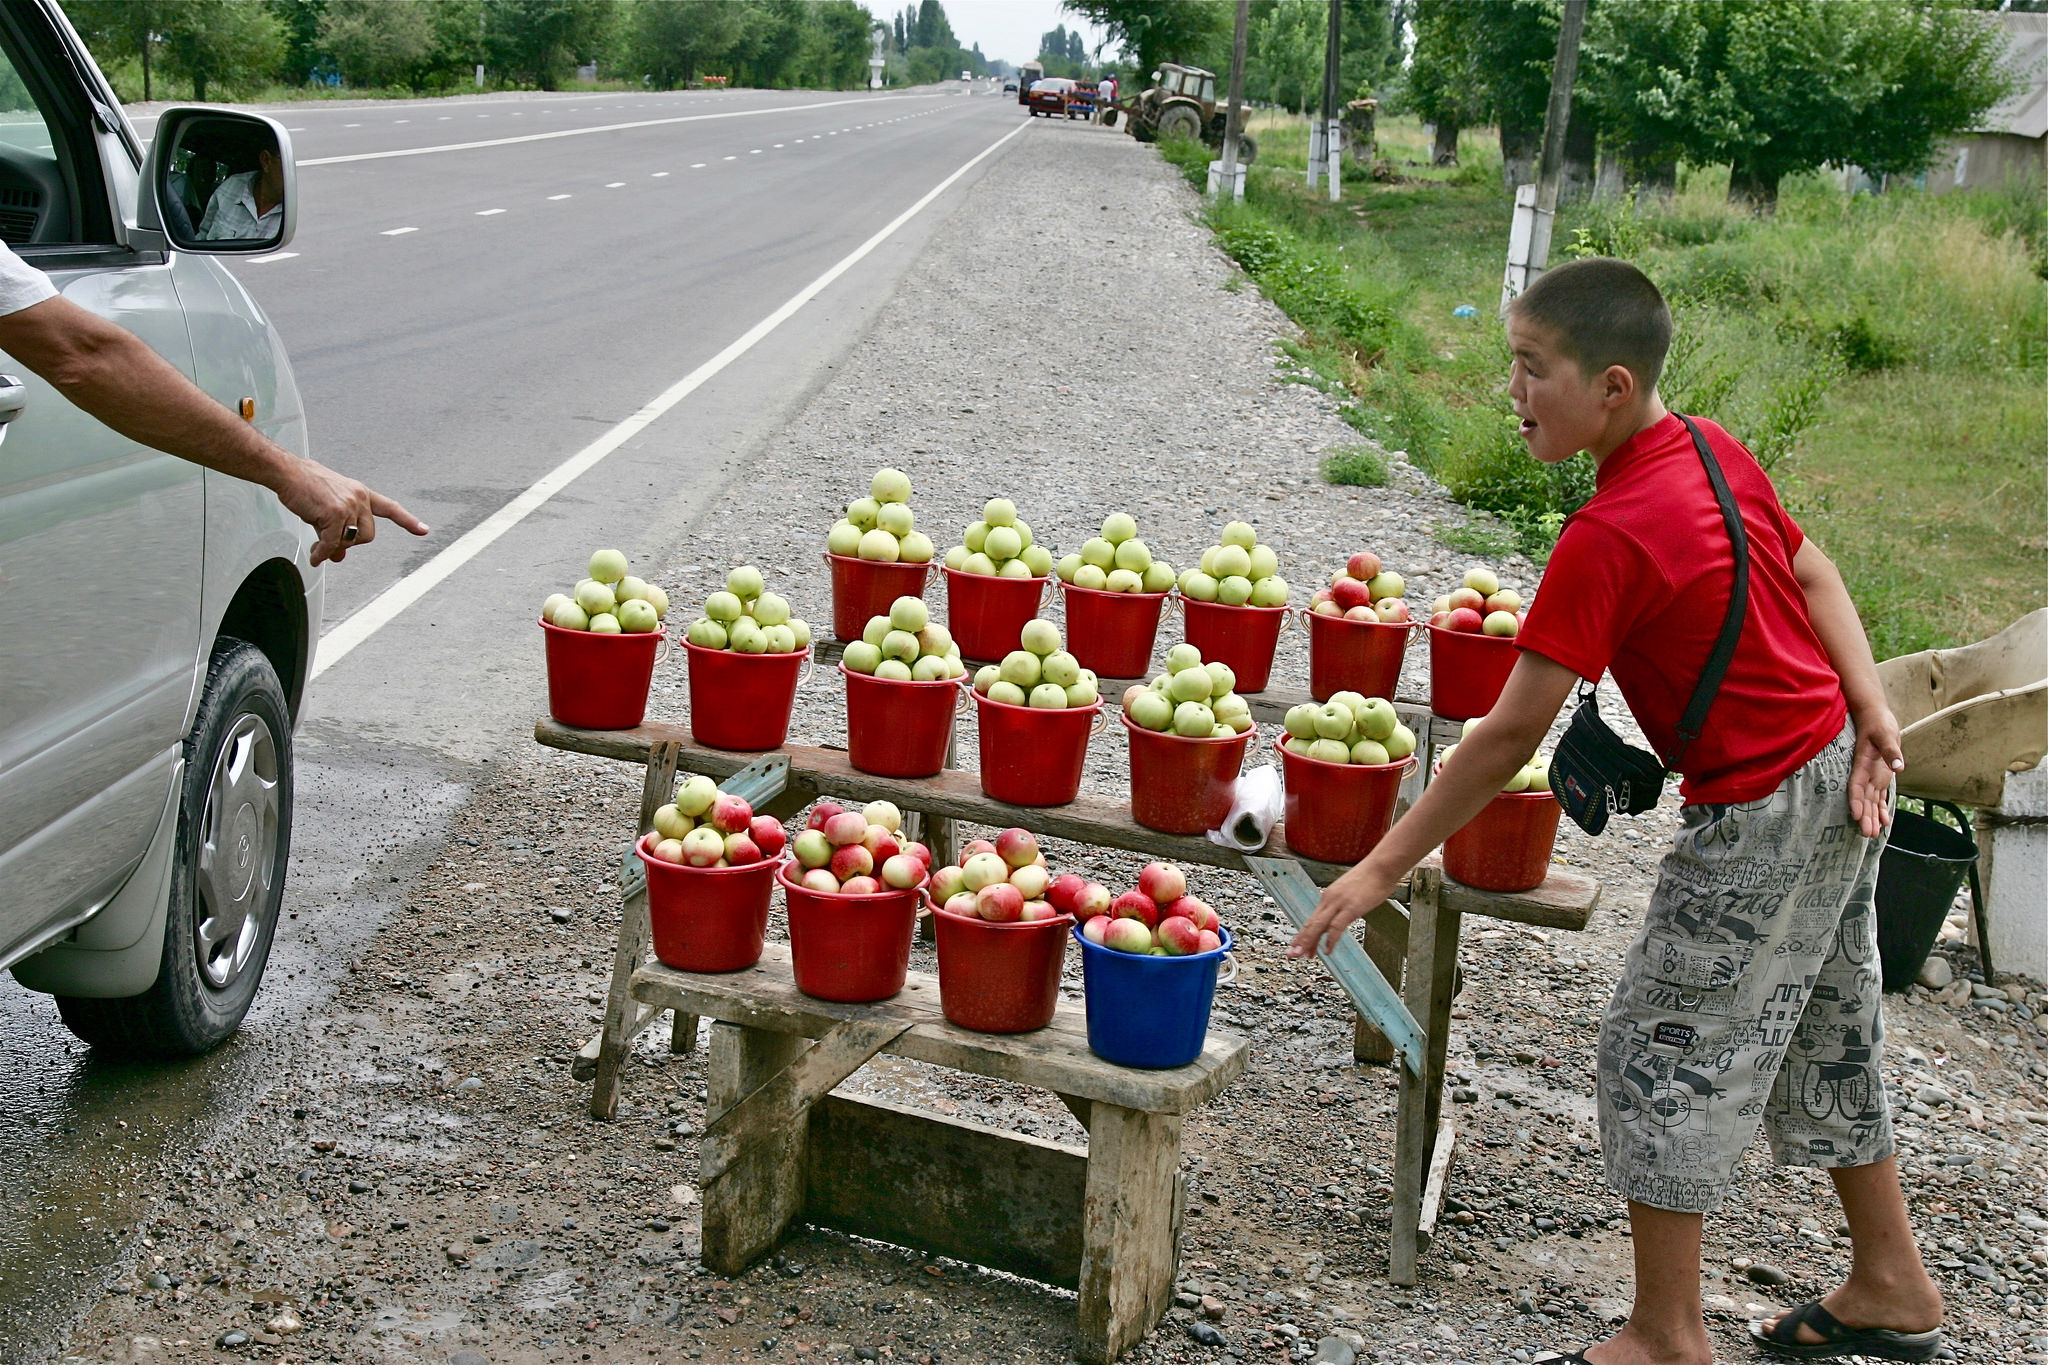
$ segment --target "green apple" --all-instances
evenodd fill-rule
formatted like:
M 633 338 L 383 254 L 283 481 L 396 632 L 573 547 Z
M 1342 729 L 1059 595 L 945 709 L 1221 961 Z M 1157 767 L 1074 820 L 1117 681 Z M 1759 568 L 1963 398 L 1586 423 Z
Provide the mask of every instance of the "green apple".
M 1167 694 L 1169 689 L 1172 675 L 1170 672 L 1163 672 L 1151 680 L 1147 685 L 1150 689 L 1163 695 Z
M 963 532 L 963 543 L 970 553 L 979 553 L 984 551 L 987 533 L 990 528 L 985 521 L 976 521 L 968 525 Z
M 1343 706 L 1354 712 L 1365 705 L 1367 698 L 1361 693 L 1351 690 L 1341 690 L 1336 692 L 1328 699 L 1329 703 Z
M 1227 692 L 1211 699 L 1211 707 L 1220 722 L 1234 726 L 1237 718 L 1250 716 L 1249 704 L 1244 698 L 1233 692 Z
M 1124 541 L 1116 545 L 1114 554 L 1116 567 L 1141 574 L 1152 562 L 1150 551 L 1143 541 L 1133 538 Z
M 1134 724 L 1149 730 L 1164 731 L 1171 726 L 1175 708 L 1174 703 L 1168 698 L 1155 691 L 1147 689 L 1132 698 L 1127 709 Z
M 1249 567 L 1248 576 L 1256 582 L 1261 579 L 1273 576 L 1277 573 L 1277 556 L 1268 546 L 1256 545 L 1248 549 Z
M 901 555 L 900 543 L 895 535 L 877 527 L 864 533 L 856 549 L 860 559 L 877 562 L 899 562 Z
M 720 623 L 730 623 L 736 621 L 743 613 L 743 604 L 740 598 L 727 591 L 720 590 L 712 593 L 706 598 L 704 611 L 707 618 Z
M 615 634 L 622 633 L 622 628 L 616 616 L 611 613 L 599 613 L 591 616 L 588 629 L 593 634 Z
M 1291 736 L 1281 744 L 1285 750 L 1298 756 L 1309 757 L 1312 747 L 1312 740 Z
M 1389 761 L 1400 761 L 1409 757 L 1415 752 L 1417 741 L 1414 733 L 1403 724 L 1397 722 L 1391 734 L 1382 742 L 1389 755 Z
M 1283 716 L 1283 726 L 1290 737 L 1305 740 L 1311 740 L 1318 737 L 1315 722 L 1320 710 L 1319 704 L 1311 702 L 1299 704 L 1288 709 Z
M 893 468 L 886 467 L 877 471 L 871 479 L 871 497 L 880 504 L 899 504 L 907 502 L 912 492 L 910 480 L 906 474 Z
M 758 624 L 764 627 L 786 624 L 791 614 L 787 600 L 777 594 L 763 591 L 755 600 L 751 614 Z
M 1154 560 L 1152 564 L 1142 573 L 1139 590 L 1148 593 L 1163 593 L 1174 585 L 1175 575 L 1171 565 L 1161 560 Z
M 618 602 L 623 603 L 629 600 L 645 600 L 648 585 L 640 579 L 629 574 L 620 579 L 613 587 L 615 597 Z
M 629 599 L 618 606 L 617 618 L 622 630 L 627 633 L 648 633 L 658 630 L 660 623 L 652 605 L 641 599 Z
M 1083 561 L 1106 571 L 1115 566 L 1116 546 L 1104 538 L 1091 538 L 1086 541 L 1080 553 Z
M 985 695 L 1000 678 L 1000 670 L 996 664 L 987 664 L 978 669 L 974 677 L 973 686 L 976 691 Z
M 707 617 L 701 617 L 691 623 L 686 632 L 688 642 L 700 648 L 721 650 L 726 648 L 728 643 L 728 632 L 725 626 Z
M 1134 519 L 1126 513 L 1113 513 L 1104 520 L 1101 530 L 1101 538 L 1113 545 L 1120 544 L 1131 539 L 1137 535 L 1137 525 Z
M 1286 604 L 1289 590 L 1288 583 L 1277 575 L 1259 579 L 1253 583 L 1250 595 L 1250 604 L 1261 607 L 1278 607 Z
M 1226 576 L 1218 582 L 1217 600 L 1225 605 L 1238 606 L 1245 605 L 1250 599 L 1254 587 L 1249 579 L 1242 576 Z
M 760 569 L 750 565 L 743 565 L 731 570 L 726 581 L 726 589 L 744 602 L 749 602 L 759 597 L 764 590 L 765 584 Z
M 1234 670 L 1217 660 L 1204 664 L 1205 671 L 1209 674 L 1211 681 L 1210 696 L 1221 697 L 1234 691 L 1236 679 Z
M 1175 674 L 1188 669 L 1202 667 L 1202 660 L 1199 650 L 1190 643 L 1182 642 L 1171 647 L 1165 658 L 1165 667 L 1168 674 Z
M 1106 589 L 1107 577 L 1103 569 L 1097 565 L 1084 563 L 1075 572 L 1073 580 L 1076 586 L 1097 591 Z
M 1525 791 L 1529 788 L 1530 776 L 1529 769 L 1525 766 L 1516 771 L 1502 787 L 1502 791 L 1511 793 Z
M 911 666 L 899 659 L 884 658 L 876 667 L 875 676 L 879 679 L 898 681 L 911 681 L 915 677 Z
M 1550 790 L 1550 758 L 1539 755 L 1531 759 L 1525 770 L 1530 774 L 1529 790 Z
M 887 618 L 891 629 L 915 634 L 925 628 L 930 622 L 928 607 L 921 598 L 907 595 L 899 597 L 891 604 Z
M 1319 738 L 1308 746 L 1308 757 L 1320 761 L 1341 764 L 1348 764 L 1350 760 L 1350 748 L 1341 739 Z
M 1206 548 L 1202 553 L 1198 562 L 1198 566 L 1201 571 L 1212 576 L 1216 576 L 1215 560 L 1217 554 L 1221 549 L 1220 544 Z
M 1059 560 L 1055 566 L 1056 575 L 1064 582 L 1071 583 L 1075 582 L 1075 573 L 1085 563 L 1078 553 L 1070 553 Z
M 1027 689 L 1036 685 L 1041 680 L 1042 670 L 1040 656 L 1030 650 L 1021 649 L 1008 653 L 998 666 L 1001 679 L 1019 689 Z
M 595 552 L 591 557 L 588 570 L 590 578 L 607 584 L 616 583 L 625 577 L 628 571 L 628 562 L 623 553 L 615 549 L 605 549 Z
M 861 638 L 866 642 L 875 646 L 879 649 L 890 630 L 889 619 L 886 615 L 870 617 L 863 629 Z
M 1498 575 L 1492 570 L 1483 566 L 1469 566 L 1463 578 L 1462 586 L 1479 593 L 1482 599 L 1498 592 L 1501 586 Z
M 883 658 L 900 660 L 907 664 L 914 662 L 920 655 L 920 646 L 914 633 L 892 629 L 885 637 L 881 646 Z
M 1219 716 L 1219 722 L 1233 733 L 1242 733 L 1252 728 L 1254 721 L 1248 710 L 1241 714 L 1233 714 L 1227 718 Z
M 1022 549 L 1029 549 L 1035 542 L 1035 538 L 1029 525 L 1021 520 L 1014 522 L 1011 529 L 1015 530 L 1019 537 Z
M 994 562 L 986 553 L 970 553 L 961 568 L 962 572 L 983 576 L 994 576 L 997 571 Z
M 541 617 L 552 622 L 556 612 L 562 605 L 574 605 L 574 600 L 569 595 L 561 593 L 553 593 L 546 598 L 541 609 Z
M 1080 682 L 1081 670 L 1078 662 L 1072 654 L 1062 650 L 1056 650 L 1045 656 L 1042 666 L 1043 681 L 1065 688 Z
M 1226 524 L 1220 537 L 1222 546 L 1242 548 L 1248 551 L 1257 543 L 1256 531 L 1248 524 L 1241 521 L 1233 521 Z
M 781 654 L 795 653 L 799 648 L 794 633 L 787 624 L 776 624 L 764 627 L 763 632 L 767 642 L 766 652 Z
M 911 676 L 916 681 L 937 681 L 945 679 L 950 673 L 951 661 L 942 655 L 926 655 L 918 658 L 911 668 Z
M 1061 641 L 1058 627 L 1052 622 L 1039 617 L 1026 622 L 1020 633 L 1020 643 L 1023 648 L 1042 658 L 1060 649 Z
M 1174 708 L 1172 729 L 1175 734 L 1191 738 L 1203 738 L 1211 736 L 1217 724 L 1213 712 L 1203 701 L 1182 701 Z
M 1384 598 L 1398 598 L 1404 596 L 1405 582 L 1401 575 L 1390 571 L 1385 571 L 1367 581 L 1367 590 L 1372 601 L 1376 602 Z
M 956 545 L 947 551 L 943 560 L 945 566 L 956 571 L 964 571 L 966 563 L 972 553 L 963 545 Z
M 1355 719 L 1350 709 L 1334 701 L 1322 704 L 1318 709 L 1314 722 L 1315 733 L 1320 739 L 1347 740 L 1355 727 Z
M 744 616 L 733 622 L 728 630 L 728 648 L 737 653 L 758 654 L 767 652 L 767 638 L 764 630 L 753 618 Z
M 1032 544 L 1026 546 L 1019 557 L 1029 571 L 1031 576 L 1042 577 L 1051 572 L 1054 563 L 1051 553 L 1042 546 Z
M 648 584 L 645 590 L 645 599 L 654 607 L 658 619 L 665 619 L 666 614 L 669 607 L 669 599 L 665 590 L 657 585 Z
M 1065 688 L 1048 682 L 1033 686 L 1028 695 L 1028 705 L 1037 709 L 1065 709 L 1067 704 Z
M 1181 589 L 1185 596 L 1198 601 L 1214 601 L 1218 598 L 1220 587 L 1218 580 L 1206 571 L 1195 570 L 1190 572 Z
M 1004 680 L 998 680 L 990 686 L 986 694 L 989 700 L 1009 705 L 1024 706 L 1028 704 L 1028 695 L 1022 687 Z
M 1484 716 L 1467 718 L 1462 723 L 1460 733 L 1460 740 L 1469 738 L 1484 720 Z
M 872 498 L 859 498 L 850 503 L 846 510 L 846 519 L 864 532 L 875 527 L 879 511 L 879 503 Z
M 1518 633 L 1520 626 L 1519 618 L 1513 613 L 1506 611 L 1494 611 L 1485 616 L 1482 623 L 1482 631 L 1485 635 L 1497 637 L 1512 637 Z
M 934 543 L 922 532 L 912 531 L 899 539 L 899 561 L 909 563 L 928 563 L 936 553 Z
M 1027 579 L 1034 576 L 1029 566 L 1021 556 L 1001 561 L 996 567 L 996 576 L 1008 578 Z
M 1233 737 L 1238 731 L 1229 725 L 1219 722 L 1212 728 L 1210 738 L 1224 739 Z
M 795 644 L 795 649 L 800 650 L 808 648 L 811 642 L 811 632 L 808 623 L 799 618 L 792 617 L 786 624 L 791 631 Z
M 1355 764 L 1366 765 L 1384 765 L 1393 761 L 1389 752 L 1383 744 L 1377 740 L 1369 738 L 1361 738 L 1351 746 L 1349 761 Z
M 1009 499 L 995 498 L 984 504 L 983 519 L 989 527 L 1013 527 L 1017 521 L 1016 507 Z
M 1240 546 L 1226 545 L 1217 549 L 1213 559 L 1213 569 L 1206 565 L 1205 570 L 1212 572 L 1217 578 L 1242 577 L 1249 579 L 1251 565 L 1249 553 Z
M 1399 722 L 1398 717 L 1391 703 L 1384 698 L 1369 698 L 1355 712 L 1360 733 L 1366 738 L 1376 741 L 1383 741 L 1392 735 Z
M 916 633 L 921 653 L 925 655 L 947 656 L 956 653 L 957 646 L 946 627 L 936 622 L 929 622 Z
M 1099 693 L 1096 681 L 1092 678 L 1084 677 L 1065 688 L 1067 707 L 1076 708 L 1094 705 L 1099 699 Z
M 899 538 L 910 534 L 914 526 L 914 514 L 903 502 L 884 502 L 879 509 L 876 522 L 877 527 Z
M 1173 674 L 1169 682 L 1168 694 L 1176 702 L 1201 701 L 1206 702 L 1212 694 L 1211 681 L 1205 669 L 1198 668 L 1188 668 Z
M 1120 568 L 1110 571 L 1105 580 L 1105 589 L 1112 592 L 1127 593 L 1139 591 L 1143 585 L 1143 578 L 1141 574 L 1130 570 Z
M 719 794 L 717 786 L 711 778 L 701 775 L 693 775 L 685 780 L 677 790 L 673 803 L 679 814 L 694 820 L 709 810 Z
M 694 821 L 682 815 L 674 804 L 662 805 L 656 812 L 653 819 L 654 830 L 664 839 L 679 839 L 694 826 Z
M 578 586 L 575 596 L 575 602 L 584 612 L 593 617 L 603 613 L 610 613 L 616 608 L 616 598 L 610 586 L 595 580 L 586 580 Z
M 590 615 L 573 601 L 565 598 L 563 602 L 550 617 L 550 623 L 560 628 L 580 631 L 589 629 Z
M 985 539 L 983 549 L 990 559 L 1000 562 L 1014 558 L 1022 552 L 1023 547 L 1021 538 L 1013 526 L 991 526 Z

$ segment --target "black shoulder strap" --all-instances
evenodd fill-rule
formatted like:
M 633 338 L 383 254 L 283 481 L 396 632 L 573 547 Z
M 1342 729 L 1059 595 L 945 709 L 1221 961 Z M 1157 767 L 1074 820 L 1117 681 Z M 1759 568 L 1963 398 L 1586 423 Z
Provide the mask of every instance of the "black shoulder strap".
M 1696 423 L 1691 418 L 1679 415 L 1689 432 L 1718 502 L 1733 549 L 1734 578 L 1724 620 L 1699 681 L 1676 728 L 1678 746 L 1666 765 L 1675 769 L 1687 745 L 1701 733 L 1708 712 L 1734 654 L 1746 615 L 1750 570 L 1750 561 L 1746 531 L 1737 505 L 1717 459 Z

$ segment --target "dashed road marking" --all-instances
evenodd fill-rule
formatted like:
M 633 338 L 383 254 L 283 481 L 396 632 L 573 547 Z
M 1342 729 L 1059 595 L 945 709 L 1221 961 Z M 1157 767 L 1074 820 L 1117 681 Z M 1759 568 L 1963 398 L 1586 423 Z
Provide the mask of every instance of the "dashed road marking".
M 248 257 L 248 262 L 253 264 L 270 262 L 294 258 L 301 253 L 286 251 Z
M 494 208 L 480 211 L 477 211 L 476 216 L 493 216 L 507 212 L 502 208 Z
M 391 236 L 398 236 L 415 232 L 419 229 L 413 226 L 406 226 L 382 231 L 380 235 Z
M 569 199 L 573 195 L 566 193 L 547 196 L 550 201 L 557 201 Z

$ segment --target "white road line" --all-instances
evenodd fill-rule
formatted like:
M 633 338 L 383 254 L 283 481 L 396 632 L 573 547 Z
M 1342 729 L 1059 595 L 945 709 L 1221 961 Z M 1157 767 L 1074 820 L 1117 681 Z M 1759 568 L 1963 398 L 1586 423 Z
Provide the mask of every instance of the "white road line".
M 750 149 L 750 154 L 761 154 L 763 149 L 755 148 L 757 149 Z
M 690 169 L 695 169 L 706 168 L 707 163 L 692 163 Z
M 346 128 L 358 128 L 363 125 L 360 123 L 349 123 L 342 125 Z
M 250 263 L 264 263 L 297 257 L 301 253 L 287 251 L 249 257 L 245 259 Z
M 748 352 L 869 255 L 975 167 L 1029 127 L 1019 125 L 967 161 L 855 249 L 729 345 L 560 465 L 418 568 L 398 580 L 321 637 L 309 677 L 317 678 L 519 523 Z
M 722 158 L 724 161 L 734 161 L 737 159 L 736 155 L 728 155 Z
M 617 188 L 624 187 L 626 182 L 610 182 L 604 187 L 609 188 Z
M 785 147 L 785 144 L 781 143 L 775 143 L 772 147 L 779 149 Z
M 557 201 L 569 199 L 573 195 L 564 193 L 548 196 L 549 201 Z
M 663 178 L 669 176 L 671 172 L 664 171 L 652 173 L 652 178 Z
M 814 104 L 677 116 L 606 125 L 601 125 L 471 142 L 306 159 L 295 162 L 298 168 L 449 152 L 692 122 L 806 111 L 844 104 L 872 102 L 864 99 L 831 101 Z M 883 100 L 940 98 L 926 95 L 875 96 Z
M 476 212 L 476 216 L 493 216 L 507 212 L 502 208 L 494 208 Z
M 393 236 L 403 235 L 415 232 L 419 229 L 413 226 L 406 226 L 382 231 L 380 235 Z

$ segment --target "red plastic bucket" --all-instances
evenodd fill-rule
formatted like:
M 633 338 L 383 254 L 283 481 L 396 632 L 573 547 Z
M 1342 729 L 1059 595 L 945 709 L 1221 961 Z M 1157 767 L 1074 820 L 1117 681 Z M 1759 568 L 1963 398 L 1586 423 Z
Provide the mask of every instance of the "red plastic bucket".
M 1222 662 L 1231 668 L 1236 678 L 1235 691 L 1241 694 L 1261 692 L 1268 686 L 1278 636 L 1290 613 L 1289 607 L 1233 606 L 1184 598 L 1185 618 L 1184 639 L 1199 650 L 1204 662 Z
M 1198 834 L 1220 827 L 1232 806 L 1235 782 L 1256 728 L 1225 738 L 1191 738 L 1145 729 L 1119 713 L 1129 737 L 1132 815 L 1139 825 L 1170 834 Z
M 839 668 L 845 680 L 849 762 L 858 770 L 876 775 L 903 778 L 930 777 L 942 771 L 953 732 L 953 720 L 961 700 L 961 688 L 956 680 L 914 681 L 883 679 L 849 670 L 842 663 Z
M 655 955 L 662 963 L 681 970 L 706 973 L 735 972 L 755 965 L 762 953 L 777 863 L 767 860 L 739 867 L 698 869 L 652 857 L 651 850 L 659 836 L 649 833 L 636 846 L 646 873 L 649 917 Z
M 666 632 L 603 634 L 559 628 L 543 619 L 550 714 L 559 723 L 577 728 L 596 730 L 626 729 L 639 725 L 644 718 L 652 673 L 663 652 Z
M 1066 646 L 1082 666 L 1105 678 L 1130 679 L 1148 677 L 1155 636 L 1167 593 L 1127 593 L 1083 588 L 1062 582 L 1065 604 Z
M 1047 578 L 1010 578 L 966 573 L 942 566 L 947 587 L 947 626 L 964 659 L 999 661 L 1018 647 L 1023 626 L 1038 615 Z
M 1309 641 L 1311 695 L 1320 703 L 1341 691 L 1355 691 L 1366 697 L 1394 699 L 1412 626 L 1408 622 L 1390 623 L 1356 620 L 1311 611 L 1304 613 Z
M 1513 638 L 1452 631 L 1432 625 L 1427 627 L 1430 643 L 1430 707 L 1434 714 L 1450 719 L 1462 720 L 1487 715 L 1498 700 L 1519 654 Z
M 809 649 L 789 654 L 750 654 L 699 647 L 686 641 L 691 732 L 697 741 L 711 748 L 740 751 L 763 751 L 779 748 L 786 739 L 796 692 L 812 653 Z
M 818 999 L 854 1003 L 884 1000 L 899 992 L 904 984 L 924 886 L 865 895 L 826 894 L 807 890 L 787 875 L 792 862 L 784 861 L 774 873 L 784 892 L 795 980 L 799 990 Z
M 1013 805 L 1042 807 L 1069 803 L 1078 795 L 1089 740 L 1100 731 L 1103 713 L 1102 702 L 1083 708 L 1041 709 L 993 701 L 977 692 L 981 788 L 988 797 Z
M 933 909 L 942 1010 L 948 1020 L 961 1027 L 986 1033 L 1020 1033 L 1045 1027 L 1055 1014 L 1068 934 L 1075 921 L 1071 914 L 1032 922 L 993 923 Z
M 1547 789 L 1534 792 L 1501 793 L 1443 845 L 1443 866 L 1447 875 L 1467 885 L 1490 891 L 1517 892 L 1533 889 L 1546 880 L 1562 806 Z
M 1383 765 L 1338 764 L 1300 756 L 1282 747 L 1280 751 L 1285 781 L 1285 821 L 1282 828 L 1286 847 L 1304 857 L 1330 862 L 1354 863 L 1366 856 L 1389 831 L 1402 780 L 1415 768 L 1413 758 Z
M 921 598 L 929 582 L 930 563 L 882 562 L 825 553 L 831 576 L 834 635 L 841 643 L 860 639 L 870 618 L 887 615 L 894 601 L 905 596 Z

